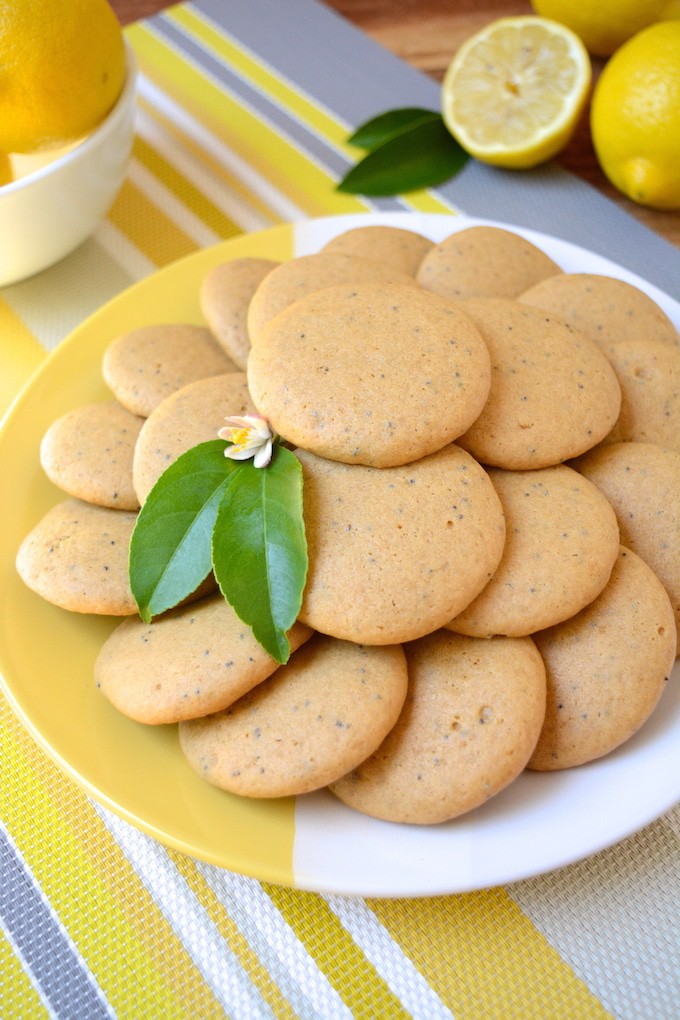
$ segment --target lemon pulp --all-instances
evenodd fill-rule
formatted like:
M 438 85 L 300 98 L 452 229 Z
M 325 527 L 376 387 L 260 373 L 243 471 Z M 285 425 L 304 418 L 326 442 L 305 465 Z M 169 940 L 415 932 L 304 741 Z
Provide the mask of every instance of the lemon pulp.
M 539 17 L 524 16 L 497 20 L 468 39 L 456 53 L 446 73 L 442 86 L 442 114 L 449 131 L 471 155 L 484 162 L 511 168 L 531 167 L 550 158 L 564 147 L 574 131 L 587 98 L 591 77 L 590 60 L 584 46 L 575 34 L 563 26 Z

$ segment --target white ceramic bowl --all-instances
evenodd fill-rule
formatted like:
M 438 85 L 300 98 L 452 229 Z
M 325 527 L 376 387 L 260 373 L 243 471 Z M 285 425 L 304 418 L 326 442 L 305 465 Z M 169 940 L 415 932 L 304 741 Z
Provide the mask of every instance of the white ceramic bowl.
M 0 286 L 19 281 L 52 265 L 73 250 L 90 235 L 108 211 L 123 181 L 133 141 L 136 85 L 136 62 L 131 48 L 126 41 L 127 73 L 125 86 L 116 104 L 104 120 L 80 142 L 45 162 L 45 156 L 19 158 L 23 176 L 0 188 Z M 37 168 L 31 171 L 31 160 L 35 160 Z

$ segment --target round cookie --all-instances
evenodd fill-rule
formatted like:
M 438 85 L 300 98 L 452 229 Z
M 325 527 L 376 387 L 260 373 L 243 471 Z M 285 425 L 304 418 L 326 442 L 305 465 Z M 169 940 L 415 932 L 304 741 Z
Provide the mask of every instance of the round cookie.
M 673 345 L 680 345 L 680 335 L 664 311 L 645 293 L 631 284 L 615 278 L 589 273 L 559 273 L 538 283 L 519 296 L 520 301 L 543 309 L 552 315 L 565 321 L 602 347 L 615 343 L 641 337 Z
M 516 298 L 537 282 L 560 271 L 560 267 L 536 246 L 519 235 L 500 228 L 488 226 L 475 226 L 454 233 L 432 248 L 423 258 L 416 277 L 418 283 L 426 289 L 453 300 L 483 297 Z
M 209 271 L 203 279 L 199 293 L 200 305 L 204 316 L 215 338 L 237 367 L 244 371 L 246 367 L 250 345 L 247 329 L 247 313 L 251 298 L 266 275 L 279 264 L 273 260 L 250 257 L 244 257 L 220 264 Z
M 149 417 L 142 428 L 136 445 L 133 462 L 133 482 L 139 501 L 143 503 L 156 482 L 169 465 L 183 453 L 200 443 L 215 439 L 227 416 L 254 413 L 255 409 L 249 396 L 245 373 L 235 372 L 196 381 L 181 388 L 163 401 Z
M 315 635 L 269 678 L 222 713 L 180 724 L 180 744 L 191 766 L 207 781 L 238 795 L 261 798 L 303 794 L 323 787 L 350 770 L 376 749 L 397 720 L 406 695 L 407 675 L 405 656 L 400 646 L 372 648 Z
M 105 382 L 119 401 L 133 413 L 145 417 L 149 416 L 162 400 L 181 387 L 195 380 L 237 370 L 206 327 L 187 324 L 161 324 L 141 327 L 124 334 L 111 342 L 104 353 L 102 369 Z
M 611 429 L 618 416 L 621 397 L 616 376 L 604 353 L 592 342 L 564 323 L 531 306 L 500 299 L 467 300 L 462 307 L 478 327 L 490 351 L 492 364 L 491 387 L 486 405 L 471 427 L 457 442 L 483 463 L 512 470 L 536 469 L 553 465 L 578 455 L 595 446 Z
M 599 488 L 613 508 L 617 518 L 622 544 L 640 556 L 652 569 L 665 587 L 673 606 L 677 627 L 680 632 L 680 452 L 645 443 L 627 442 L 600 446 L 577 460 L 573 466 Z
M 47 601 L 73 612 L 121 616 L 131 615 L 137 612 L 128 577 L 128 554 L 130 539 L 137 515 L 131 512 L 100 507 L 75 499 L 69 499 L 58 504 L 48 511 L 23 541 L 18 552 L 16 562 L 18 573 L 26 585 Z
M 486 400 L 490 383 L 489 354 L 477 327 L 455 305 L 410 285 L 361 284 L 328 288 L 309 295 L 280 313 L 263 331 L 248 360 L 248 382 L 254 405 L 287 440 L 322 456 L 349 463 L 386 467 L 412 462 L 447 445 L 464 432 L 478 416 Z
M 610 345 L 605 352 L 619 381 L 622 397 L 620 413 L 614 426 L 603 441 L 606 443 L 625 441 L 645 442 L 680 451 L 680 349 L 657 341 L 640 338 Z
M 501 504 L 488 476 L 474 459 L 454 445 L 404 467 L 380 469 L 339 464 L 298 449 L 296 453 L 303 467 L 304 513 L 310 567 L 299 618 L 316 630 L 359 643 L 381 645 L 416 639 L 444 625 L 466 606 L 490 579 L 502 556 L 505 528 Z
M 533 636 L 546 666 L 547 684 L 547 702 L 544 726 L 529 763 L 530 768 L 541 771 L 563 769 L 579 765 L 605 755 L 631 737 L 648 718 L 660 698 L 675 658 L 676 631 L 673 613 L 667 593 L 652 570 L 634 553 L 622 547 L 610 580 L 598 598 L 573 618 Z
M 148 625 L 138 618 L 125 619 L 104 643 L 95 664 L 96 685 L 117 709 L 129 717 L 145 724 L 165 724 L 206 715 L 224 709 L 273 673 L 279 667 L 253 636 L 252 630 L 240 620 L 220 593 L 189 605 L 173 609 Z M 293 651 L 312 635 L 310 629 L 296 623 L 288 634 Z
M 401 283 L 415 287 L 414 278 L 375 260 L 344 253 L 322 252 L 295 258 L 277 267 L 264 278 L 252 298 L 248 309 L 247 324 L 251 345 L 256 345 L 265 326 L 278 314 L 294 302 L 314 292 L 328 287 L 346 284 L 379 283 Z
M 597 487 L 565 464 L 539 470 L 512 472 L 489 468 L 489 475 L 502 504 L 506 526 L 506 542 L 502 559 L 492 578 L 479 595 L 448 626 L 456 632 L 477 637 L 504 635 L 517 637 L 531 634 L 571 617 L 596 598 L 607 583 L 619 550 L 619 532 L 614 511 Z
M 132 482 L 132 468 L 134 449 L 144 419 L 133 414 L 115 400 L 75 408 L 53 422 L 44 435 L 40 449 L 40 463 L 51 481 L 68 494 L 89 502 L 115 509 L 136 510 L 140 506 Z
M 351 229 L 331 239 L 323 248 L 324 252 L 337 252 L 374 259 L 399 271 L 414 277 L 424 257 L 433 246 L 433 241 L 414 231 L 390 226 L 370 225 Z
M 399 721 L 376 752 L 351 772 L 331 785 L 331 791 L 348 806 L 380 819 L 401 823 L 435 824 L 454 818 L 484 803 L 515 779 L 523 770 L 535 746 L 543 722 L 546 693 L 545 669 L 531 638 L 495 638 L 481 640 L 439 631 L 405 647 L 409 676 L 409 693 Z

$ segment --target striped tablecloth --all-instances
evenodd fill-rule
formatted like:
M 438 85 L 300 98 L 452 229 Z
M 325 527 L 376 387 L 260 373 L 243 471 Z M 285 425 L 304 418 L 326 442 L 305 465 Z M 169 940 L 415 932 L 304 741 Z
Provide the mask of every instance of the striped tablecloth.
M 5 1018 L 218 1018 L 456 1017 L 461 1018 L 677 1018 L 680 1014 L 680 957 L 678 951 L 678 808 L 610 849 L 553 873 L 481 892 L 417 899 L 368 899 L 291 890 L 194 860 L 156 842 L 92 800 L 37 747 L 2 699 L 0 703 L 0 1017 Z M 398 105 L 438 106 L 437 86 L 388 55 L 314 0 L 199 1 L 178 6 L 126 30 L 141 67 L 137 135 L 127 178 L 105 222 L 79 250 L 40 276 L 0 290 L 0 401 L 4 409 L 52 348 L 95 309 L 133 283 L 179 257 L 227 238 L 286 221 L 376 209 L 464 212 L 550 232 L 608 256 L 680 298 L 680 253 L 591 190 L 553 166 L 514 176 L 472 164 L 453 182 L 436 191 L 373 202 L 336 193 L 334 184 L 355 155 L 344 142 L 350 129 L 373 114 Z

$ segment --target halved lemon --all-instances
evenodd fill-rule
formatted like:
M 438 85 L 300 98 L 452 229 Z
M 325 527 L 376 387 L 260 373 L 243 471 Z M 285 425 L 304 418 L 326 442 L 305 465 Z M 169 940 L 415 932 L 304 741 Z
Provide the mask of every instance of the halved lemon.
M 465 150 L 480 161 L 507 168 L 529 168 L 549 159 L 566 146 L 576 127 L 588 96 L 592 73 L 588 53 L 578 36 L 563 25 L 541 17 L 521 16 L 496 20 L 469 38 L 456 52 L 442 83 L 442 115 L 447 128 Z

